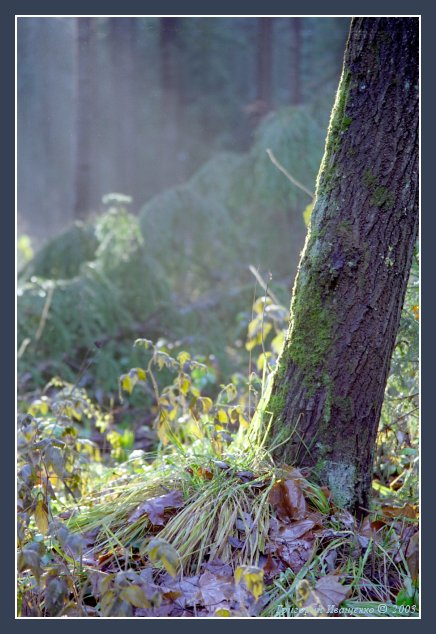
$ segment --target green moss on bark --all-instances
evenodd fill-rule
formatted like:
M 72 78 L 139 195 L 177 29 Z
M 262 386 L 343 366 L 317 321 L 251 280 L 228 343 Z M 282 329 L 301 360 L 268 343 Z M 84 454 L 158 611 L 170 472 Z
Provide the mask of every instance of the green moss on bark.
M 387 187 L 380 185 L 378 178 L 369 170 L 366 170 L 364 174 L 363 181 L 371 194 L 370 204 L 382 210 L 388 211 L 393 207 L 395 200 L 395 196 Z
M 347 105 L 349 94 L 351 76 L 348 70 L 344 68 L 338 89 L 334 106 L 332 112 L 327 137 L 324 155 L 322 161 L 319 173 L 317 185 L 317 194 L 329 192 L 332 188 L 336 173 L 335 158 L 341 145 L 343 134 L 344 136 L 353 120 L 346 114 Z

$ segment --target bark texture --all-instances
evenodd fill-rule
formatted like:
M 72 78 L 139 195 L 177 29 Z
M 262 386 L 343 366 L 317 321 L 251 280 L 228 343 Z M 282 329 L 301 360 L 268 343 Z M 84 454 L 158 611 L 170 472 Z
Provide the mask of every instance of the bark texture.
M 316 198 L 309 231 L 294 286 L 289 330 L 273 381 L 266 411 L 272 414 L 273 443 L 276 458 L 284 462 L 310 467 L 330 489 L 337 502 L 360 514 L 367 508 L 371 486 L 374 447 L 387 378 L 418 230 L 418 87 L 418 18 L 356 18 L 352 22 L 341 78 L 327 136 L 325 152 L 318 178 Z

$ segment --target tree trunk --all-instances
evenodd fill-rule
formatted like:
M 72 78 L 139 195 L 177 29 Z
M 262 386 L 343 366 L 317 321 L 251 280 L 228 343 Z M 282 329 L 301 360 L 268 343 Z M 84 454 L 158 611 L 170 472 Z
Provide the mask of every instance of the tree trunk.
M 325 151 L 318 178 L 315 203 L 309 230 L 294 286 L 289 329 L 273 380 L 266 412 L 272 414 L 272 446 L 275 457 L 283 462 L 309 467 L 330 489 L 337 503 L 351 509 L 359 515 L 367 508 L 372 480 L 373 452 L 391 357 L 399 324 L 418 226 L 418 18 L 353 18 L 346 49 L 343 70 L 329 127 Z
M 161 157 L 161 187 L 167 187 L 173 185 L 177 181 L 178 171 L 177 160 L 178 148 L 179 102 L 177 68 L 177 47 L 178 31 L 180 24 L 180 19 L 175 17 L 161 17 L 159 22 L 160 26 L 160 63 L 162 134 Z
M 85 219 L 92 207 L 91 190 L 91 145 L 92 123 L 91 114 L 92 110 L 91 95 L 91 88 L 92 76 L 90 54 L 91 18 L 83 17 L 77 19 L 76 72 L 76 142 L 75 165 L 74 214 L 75 219 Z
M 272 97 L 272 26 L 273 22 L 271 18 L 262 17 L 258 19 L 258 42 L 257 57 L 257 99 L 262 106 L 264 114 L 271 109 Z
M 301 63 L 300 59 L 301 57 L 301 27 L 303 18 L 295 17 L 290 18 L 291 22 L 292 37 L 291 42 L 291 105 L 299 105 L 301 102 L 301 71 L 300 67 Z

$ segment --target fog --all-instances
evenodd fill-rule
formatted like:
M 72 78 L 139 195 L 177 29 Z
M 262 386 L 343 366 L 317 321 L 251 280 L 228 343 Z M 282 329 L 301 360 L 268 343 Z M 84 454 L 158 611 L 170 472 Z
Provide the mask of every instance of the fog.
M 259 126 L 267 117 L 285 107 L 312 108 L 322 126 L 327 124 L 340 71 L 349 20 L 345 18 L 166 18 L 150 17 L 124 18 L 91 17 L 75 18 L 23 18 L 18 18 L 18 216 L 20 234 L 28 234 L 38 245 L 76 219 L 84 219 L 103 210 L 102 197 L 109 192 L 119 192 L 132 197 L 131 211 L 138 213 L 142 206 L 160 192 L 186 181 L 210 158 L 222 151 L 245 153 L 252 147 Z M 306 186 L 313 188 L 313 173 L 305 179 Z M 299 152 L 311 152 L 313 148 L 303 146 Z

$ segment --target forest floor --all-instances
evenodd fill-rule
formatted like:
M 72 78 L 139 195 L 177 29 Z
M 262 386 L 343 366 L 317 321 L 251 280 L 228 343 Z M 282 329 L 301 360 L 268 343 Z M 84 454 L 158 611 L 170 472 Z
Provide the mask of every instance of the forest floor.
M 201 393 L 201 378 L 208 369 L 184 351 L 175 356 L 146 340 L 135 342 L 150 358 L 145 368 L 135 368 L 120 377 L 121 409 L 126 416 L 134 392 L 148 385 L 155 393 L 149 413 L 155 423 L 132 429 L 118 425 L 122 415 L 106 411 L 88 397 L 84 389 L 55 380 L 33 395 L 19 422 L 18 547 L 18 612 L 20 616 L 267 617 L 402 617 L 419 615 L 419 525 L 416 489 L 409 483 L 416 466 L 410 457 L 401 463 L 402 474 L 391 479 L 390 487 L 382 483 L 386 462 L 377 462 L 372 505 L 362 521 L 335 505 L 329 490 L 314 483 L 308 471 L 275 465 L 267 448 L 268 413 L 258 408 L 254 417 L 251 391 L 240 392 L 233 382 L 222 386 L 215 400 Z M 155 375 L 159 372 L 172 371 L 174 380 L 161 389 Z M 260 378 L 254 388 L 266 390 Z

